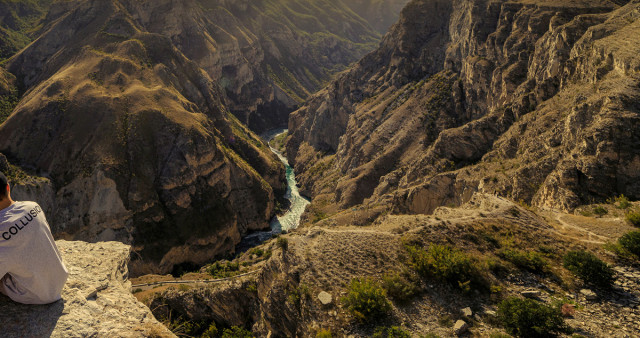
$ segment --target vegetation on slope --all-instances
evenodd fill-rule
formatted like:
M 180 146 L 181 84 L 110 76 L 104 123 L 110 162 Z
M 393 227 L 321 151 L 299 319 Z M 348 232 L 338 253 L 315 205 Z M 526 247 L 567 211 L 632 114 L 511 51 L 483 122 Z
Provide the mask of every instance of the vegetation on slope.
M 35 34 L 41 27 L 41 22 L 53 0 L 0 0 L 0 61 L 10 57 L 30 43 L 35 38 Z

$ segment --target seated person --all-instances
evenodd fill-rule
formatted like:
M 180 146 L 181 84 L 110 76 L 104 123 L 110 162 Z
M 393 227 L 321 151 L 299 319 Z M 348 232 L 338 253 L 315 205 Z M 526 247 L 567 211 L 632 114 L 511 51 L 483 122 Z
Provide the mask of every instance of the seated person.
M 68 272 L 62 260 L 41 207 L 36 202 L 15 202 L 11 199 L 8 181 L 5 175 L 0 171 L 0 292 L 17 302 L 25 304 L 48 304 L 61 299 L 61 291 L 68 277 Z

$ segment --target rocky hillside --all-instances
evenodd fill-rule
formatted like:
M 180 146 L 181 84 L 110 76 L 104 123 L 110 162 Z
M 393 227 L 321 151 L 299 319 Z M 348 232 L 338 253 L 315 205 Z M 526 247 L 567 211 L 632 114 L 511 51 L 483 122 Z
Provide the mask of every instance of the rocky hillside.
M 359 225 L 351 220 L 362 220 L 367 211 L 363 209 L 345 211 L 343 226 L 331 219 L 297 230 L 246 253 L 227 265 L 238 264 L 247 274 L 214 283 L 195 283 L 161 287 L 147 302 L 157 318 L 177 318 L 205 329 L 214 326 L 220 334 L 224 328 L 239 327 L 249 331 L 256 337 L 313 337 L 322 333 L 337 337 L 371 337 L 377 329 L 396 327 L 396 334 L 382 337 L 466 336 L 475 337 L 512 337 L 506 333 L 501 310 L 503 300 L 528 298 L 531 303 L 563 308 L 561 318 L 570 332 L 588 337 L 632 337 L 638 335 L 640 270 L 633 263 L 637 257 L 628 260 L 602 250 L 602 243 L 614 240 L 634 228 L 618 218 L 622 210 L 613 205 L 599 206 L 608 210 L 610 215 L 600 218 L 532 210 L 503 198 L 485 194 L 475 194 L 468 202 L 456 208 L 440 207 L 431 215 L 384 215 L 369 223 Z M 588 250 L 615 266 L 612 273 L 616 279 L 611 288 L 598 288 L 578 278 L 563 267 L 563 258 L 570 250 Z M 356 291 L 364 304 L 354 309 L 347 299 L 353 291 L 354 281 L 368 281 L 367 287 Z M 201 270 L 219 273 L 224 262 Z M 555 335 L 513 334 L 517 337 L 548 336 Z M 184 332 L 190 336 L 199 336 L 202 330 Z M 524 322 L 539 321 L 539 312 Z M 376 291 L 381 298 L 372 298 L 369 287 Z M 637 202 L 628 208 L 640 208 Z
M 17 304 L 4 295 L 0 295 L 0 311 L 11 316 L 1 316 L 2 337 L 84 337 L 89 336 L 100 337 L 115 336 L 138 337 L 176 337 L 169 330 L 155 319 L 149 310 L 131 295 L 129 288 L 127 265 L 129 258 L 129 246 L 115 242 L 92 244 L 78 242 L 56 241 L 63 259 L 70 273 L 67 283 L 62 292 L 62 300 L 49 305 L 38 306 Z
M 289 125 L 288 153 L 307 193 L 315 198 L 311 211 L 321 216 L 363 203 L 370 206 L 384 204 L 401 213 L 431 213 L 437 206 L 464 203 L 476 191 L 494 193 L 537 206 L 570 210 L 579 205 L 623 194 L 635 199 L 639 198 L 640 132 L 639 98 L 640 60 L 637 48 L 640 29 L 640 1 L 551 1 L 417 0 L 409 3 L 379 48 L 334 81 L 292 115 Z
M 385 34 L 389 29 L 398 19 L 398 14 L 409 1 L 410 0 L 344 0 L 344 3 L 356 13 L 362 17 L 375 29 L 382 34 Z
M 131 244 L 151 268 L 169 272 L 175 264 L 186 262 L 202 262 L 230 250 L 248 230 L 265 228 L 274 212 L 276 191 L 283 189 L 284 168 L 264 144 L 232 115 L 224 105 L 225 96 L 211 77 L 176 48 L 169 38 L 145 30 L 122 2 L 87 1 L 66 3 L 70 8 L 56 7 L 48 16 L 47 32 L 10 60 L 7 67 L 25 93 L 11 115 L 0 127 L 0 149 L 15 164 L 19 164 L 36 174 L 48 176 L 53 183 L 54 213 L 49 215 L 54 233 L 59 237 L 89 241 L 116 240 Z
M 228 99 L 228 107 L 242 122 L 256 132 L 286 126 L 289 113 L 312 93 L 321 88 L 331 76 L 373 49 L 379 40 L 379 35 L 367 22 L 344 5 L 342 1 L 300 1 L 293 3 L 280 0 L 256 1 L 240 0 L 227 1 L 215 0 L 189 0 L 191 1 L 133 2 L 126 6 L 135 21 L 147 31 L 167 36 L 182 53 L 201 67 L 224 89 Z
M 139 255 L 132 266 L 135 272 L 150 271 L 167 272 L 180 263 L 201 263 L 231 250 L 248 231 L 266 228 L 275 211 L 277 197 L 284 193 L 284 167 L 253 132 L 286 125 L 289 111 L 333 75 L 374 47 L 380 36 L 369 24 L 341 1 L 301 1 L 294 4 L 276 0 L 260 2 L 242 1 L 73 1 L 57 2 L 46 12 L 49 1 L 4 2 L 3 27 L 31 32 L 17 48 L 25 46 L 38 30 L 35 41 L 8 60 L 0 71 L 0 152 L 29 173 L 29 182 L 15 182 L 26 188 L 19 193 L 24 199 L 31 191 L 50 208 L 53 231 L 58 237 L 91 241 L 117 240 L 132 244 Z M 45 190 L 31 189 L 45 184 Z

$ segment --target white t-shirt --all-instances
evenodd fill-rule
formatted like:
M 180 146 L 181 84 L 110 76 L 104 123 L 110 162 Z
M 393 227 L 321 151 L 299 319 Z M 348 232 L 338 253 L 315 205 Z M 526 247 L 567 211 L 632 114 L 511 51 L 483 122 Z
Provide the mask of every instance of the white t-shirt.
M 42 209 L 36 202 L 16 202 L 10 206 L 0 211 L 0 279 L 0 291 L 16 302 L 27 304 L 46 304 L 54 302 L 61 298 L 61 291 L 68 277 L 68 272 L 63 263 Z

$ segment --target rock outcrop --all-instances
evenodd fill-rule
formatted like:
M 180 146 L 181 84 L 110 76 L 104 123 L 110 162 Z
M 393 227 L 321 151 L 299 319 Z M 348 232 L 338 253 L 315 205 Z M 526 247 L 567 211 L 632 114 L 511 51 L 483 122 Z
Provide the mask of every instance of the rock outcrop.
M 363 203 L 370 205 L 389 204 L 399 213 L 430 213 L 439 205 L 462 204 L 476 191 L 495 193 L 538 206 L 570 210 L 581 204 L 623 194 L 635 199 L 640 198 L 638 179 L 640 156 L 639 75 L 640 59 L 636 50 L 640 28 L 640 4 L 636 1 L 607 1 L 561 2 L 461 0 L 457 1 L 417 0 L 409 3 L 379 48 L 335 80 L 291 116 L 287 151 L 305 191 L 330 209 L 342 209 Z
M 155 319 L 149 309 L 135 299 L 130 291 L 130 284 L 127 280 L 127 264 L 129 260 L 129 246 L 116 242 L 106 242 L 95 244 L 61 241 L 56 241 L 70 274 L 62 293 L 62 300 L 49 305 L 24 305 L 15 303 L 5 296 L 0 295 L 0 310 L 3 314 L 0 319 L 3 337 L 143 337 L 175 337 L 170 331 Z

